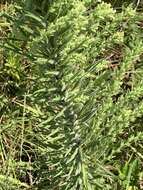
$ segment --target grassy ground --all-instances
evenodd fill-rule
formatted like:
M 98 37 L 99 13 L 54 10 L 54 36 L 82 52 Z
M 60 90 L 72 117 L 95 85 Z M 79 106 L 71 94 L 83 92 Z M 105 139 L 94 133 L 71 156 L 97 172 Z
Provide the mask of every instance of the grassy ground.
M 102 3 L 97 4 L 93 1 L 79 1 L 65 1 L 57 0 L 56 3 L 49 1 L 32 1 L 19 2 L 16 7 L 14 3 L 5 4 L 1 1 L 0 36 L 1 41 L 0 48 L 0 190 L 30 189 L 37 190 L 136 190 L 142 189 L 143 174 L 142 170 L 143 158 L 143 132 L 142 128 L 143 114 L 143 104 L 142 100 L 143 88 L 143 49 L 142 30 L 143 16 L 142 12 L 138 12 L 131 6 L 123 7 L 121 11 L 115 11 L 110 4 Z

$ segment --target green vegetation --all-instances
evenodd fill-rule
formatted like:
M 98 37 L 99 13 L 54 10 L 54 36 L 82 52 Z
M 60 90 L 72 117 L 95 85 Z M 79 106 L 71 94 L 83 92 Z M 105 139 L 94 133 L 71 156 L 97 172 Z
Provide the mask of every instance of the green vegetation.
M 22 1 L 11 1 L 7 3 L 1 2 L 0 21 L 0 117 L 0 190 L 96 190 L 138 190 L 143 189 L 143 14 L 137 10 L 136 4 L 124 5 L 120 11 L 113 8 L 111 4 L 102 1 L 88 0 L 24 0 Z

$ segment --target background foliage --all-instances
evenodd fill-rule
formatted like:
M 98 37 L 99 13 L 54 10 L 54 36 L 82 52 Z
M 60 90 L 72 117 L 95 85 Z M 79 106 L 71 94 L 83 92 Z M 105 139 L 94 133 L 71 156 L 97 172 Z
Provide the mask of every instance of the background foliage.
M 0 33 L 1 42 L 0 47 L 0 166 L 0 189 L 9 190 L 17 189 L 50 190 L 129 190 L 136 190 L 143 189 L 143 179 L 142 166 L 143 154 L 142 150 L 143 142 L 142 120 L 143 116 L 143 103 L 142 99 L 143 89 L 143 55 L 142 27 L 143 17 L 142 12 L 138 12 L 134 5 L 122 6 L 122 10 L 118 11 L 108 3 L 89 0 L 67 0 L 46 1 L 27 0 L 19 2 L 14 2 L 10 4 L 1 4 Z

